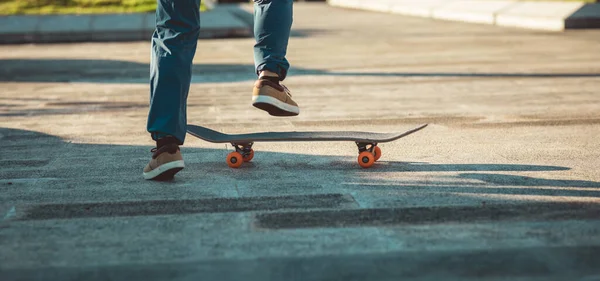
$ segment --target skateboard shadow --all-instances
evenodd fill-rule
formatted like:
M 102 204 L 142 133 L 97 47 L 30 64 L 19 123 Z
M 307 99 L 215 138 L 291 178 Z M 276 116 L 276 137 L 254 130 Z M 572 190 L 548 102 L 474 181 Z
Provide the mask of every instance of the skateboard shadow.
M 534 165 L 508 164 L 440 164 L 421 162 L 402 162 L 382 161 L 378 167 L 377 166 L 378 171 L 386 171 L 390 172 L 393 171 L 416 172 L 450 172 L 473 171 L 555 171 L 568 170 L 570 168 L 558 166 Z
M 80 82 L 103 83 L 136 83 L 147 84 L 149 80 L 149 64 L 128 61 L 112 60 L 58 59 L 0 59 L 0 81 L 5 82 Z M 366 76 L 389 77 L 430 77 L 459 78 L 463 77 L 482 78 L 567 78 L 600 77 L 600 73 L 553 73 L 549 72 L 521 73 L 465 72 L 403 72 L 333 71 L 292 67 L 289 72 L 289 76 L 315 75 L 334 76 Z M 222 83 L 250 81 L 256 78 L 254 72 L 254 65 L 250 64 L 194 64 L 192 83 Z

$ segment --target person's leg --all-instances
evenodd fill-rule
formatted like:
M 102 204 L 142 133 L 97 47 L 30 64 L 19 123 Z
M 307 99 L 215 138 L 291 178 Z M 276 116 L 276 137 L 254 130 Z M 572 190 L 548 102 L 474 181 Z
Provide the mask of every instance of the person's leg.
M 254 49 L 255 70 L 259 78 L 255 85 L 253 92 L 253 106 L 266 111 L 273 116 L 294 116 L 299 114 L 299 107 L 292 99 L 289 90 L 279 83 L 286 78 L 290 65 L 286 57 L 287 49 L 293 18 L 293 0 L 254 0 L 254 34 L 256 42 Z
M 157 0 L 156 21 L 156 29 L 152 37 L 152 59 L 150 69 L 150 108 L 147 123 L 147 129 L 154 140 L 167 136 L 174 136 L 180 146 L 185 141 L 187 118 L 186 113 L 187 99 L 191 81 L 192 61 L 195 55 L 200 28 L 200 14 L 199 10 L 200 0 Z
M 171 178 L 185 166 L 178 146 L 183 144 L 185 139 L 187 122 L 186 114 L 187 99 L 191 81 L 192 62 L 195 55 L 200 28 L 200 0 L 157 0 L 156 21 L 156 28 L 152 38 L 152 53 L 150 69 L 150 105 L 147 122 L 147 130 L 156 142 L 156 147 L 153 151 L 152 159 L 144 169 L 143 178 L 155 180 L 166 180 Z
M 290 66 L 286 56 L 287 49 L 293 18 L 293 0 L 254 0 L 254 34 L 256 43 L 254 47 L 254 52 L 255 66 L 257 74 L 264 70 L 277 74 L 281 81 L 285 79 L 288 70 Z

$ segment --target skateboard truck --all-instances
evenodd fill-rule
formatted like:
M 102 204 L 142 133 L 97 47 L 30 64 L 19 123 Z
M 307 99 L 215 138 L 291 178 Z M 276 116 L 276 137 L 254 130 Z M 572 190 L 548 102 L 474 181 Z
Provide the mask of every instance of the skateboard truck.
M 358 162 L 361 167 L 366 168 L 372 166 L 375 161 L 379 160 L 382 154 L 381 149 L 377 145 L 377 143 L 356 142 L 359 151 Z
M 252 148 L 254 142 L 244 143 L 238 143 L 232 142 L 231 144 L 235 149 L 235 151 L 228 154 L 227 158 L 227 162 L 228 166 L 234 168 L 238 168 L 245 162 L 250 162 L 254 155 L 254 151 Z M 359 152 L 358 163 L 361 167 L 366 168 L 370 167 L 380 158 L 382 154 L 381 149 L 377 146 L 378 144 L 374 142 L 356 142 Z
M 254 151 L 252 148 L 253 142 L 245 143 L 236 143 L 232 142 L 231 145 L 237 150 L 228 154 L 227 159 L 227 163 L 229 167 L 236 168 L 240 167 L 244 162 L 250 162 L 254 155 Z

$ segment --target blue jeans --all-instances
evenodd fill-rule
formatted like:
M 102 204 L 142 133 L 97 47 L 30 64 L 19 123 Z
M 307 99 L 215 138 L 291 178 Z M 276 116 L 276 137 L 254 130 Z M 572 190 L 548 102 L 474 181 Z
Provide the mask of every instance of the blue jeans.
M 154 140 L 167 136 L 173 136 L 178 140 L 180 145 L 184 143 L 187 124 L 187 101 L 192 75 L 192 61 L 195 55 L 200 28 L 200 15 L 199 10 L 200 0 L 157 0 L 156 21 L 156 28 L 152 37 L 152 53 L 150 69 L 150 105 L 147 123 L 147 130 Z M 254 33 L 255 37 L 254 54 L 256 74 L 263 70 L 268 70 L 279 74 L 281 80 L 285 79 L 290 66 L 286 58 L 286 53 L 292 21 L 293 0 L 254 0 Z

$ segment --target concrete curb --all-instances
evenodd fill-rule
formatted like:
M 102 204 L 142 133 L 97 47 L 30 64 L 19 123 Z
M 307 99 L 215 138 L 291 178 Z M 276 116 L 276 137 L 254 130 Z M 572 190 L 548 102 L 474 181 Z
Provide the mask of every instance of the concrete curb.
M 52 15 L 10 16 L 0 17 L 0 44 L 45 43 L 82 42 L 128 41 L 149 40 L 155 28 L 155 13 L 135 13 L 133 14 L 100 14 L 78 15 Z M 238 5 L 219 5 L 210 10 L 201 14 L 201 39 L 214 38 L 247 37 L 252 36 L 252 28 L 240 17 L 240 13 L 248 13 Z
M 528 2 L 513 0 L 422 0 L 418 1 L 404 0 L 328 0 L 329 5 L 346 8 L 358 9 L 446 20 L 476 23 L 541 30 L 558 31 L 579 28 L 600 28 L 600 3 L 588 4 L 581 2 L 550 2 L 544 1 Z
M 506 1 L 502 0 L 484 1 L 486 2 L 470 0 L 468 1 L 454 1 L 432 11 L 432 17 L 436 19 L 469 22 L 487 24 L 495 24 L 496 16 L 503 11 L 512 6 L 515 5 L 516 1 Z

